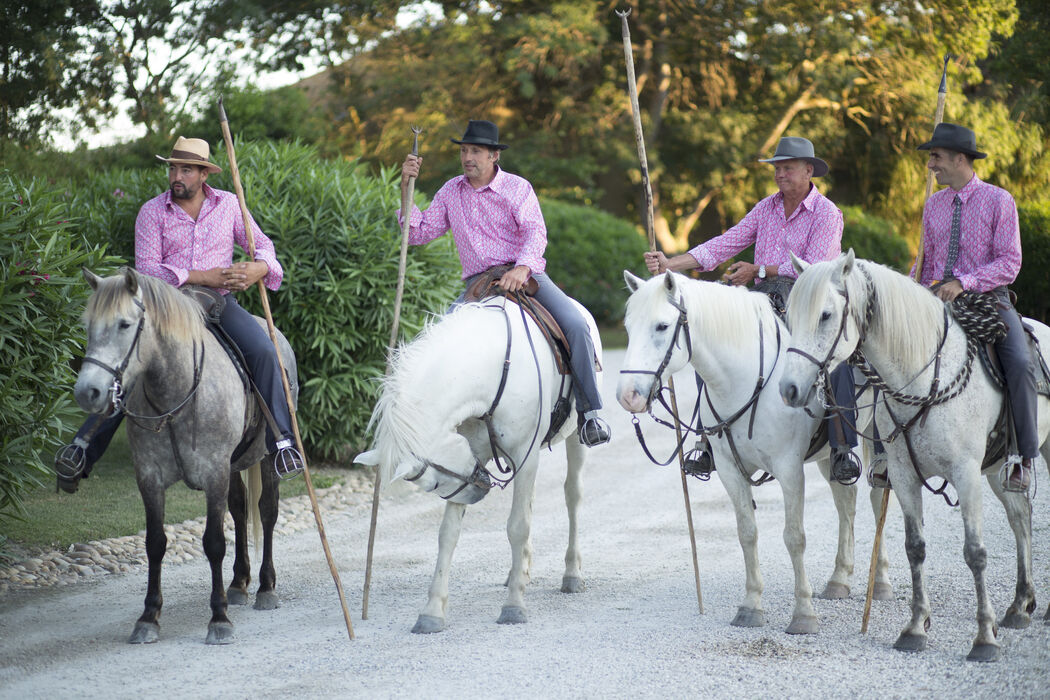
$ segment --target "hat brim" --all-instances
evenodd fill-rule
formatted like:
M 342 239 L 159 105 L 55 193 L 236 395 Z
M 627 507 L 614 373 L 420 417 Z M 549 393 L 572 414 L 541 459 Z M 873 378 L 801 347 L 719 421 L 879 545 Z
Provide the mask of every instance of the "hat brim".
M 815 157 L 799 156 L 784 155 L 782 156 L 775 156 L 769 159 L 759 159 L 759 162 L 766 163 L 773 163 L 791 160 L 800 160 L 809 163 L 813 166 L 814 170 L 812 177 L 821 177 L 825 175 L 829 172 L 829 167 L 827 163 L 821 159 Z
M 220 167 L 209 161 L 191 159 L 171 158 L 165 158 L 159 155 L 155 155 L 157 159 L 170 164 L 178 164 L 195 165 L 203 167 L 209 172 L 214 173 L 223 172 Z
M 476 140 L 458 140 L 450 137 L 450 141 L 456 144 L 461 145 L 465 144 L 482 146 L 502 151 L 510 146 L 509 145 L 489 142 L 484 142 Z
M 977 159 L 987 158 L 987 154 L 982 152 L 963 147 L 959 144 L 954 142 L 949 142 L 942 139 L 933 139 L 917 147 L 918 150 L 929 150 L 933 148 L 942 148 L 969 155 Z

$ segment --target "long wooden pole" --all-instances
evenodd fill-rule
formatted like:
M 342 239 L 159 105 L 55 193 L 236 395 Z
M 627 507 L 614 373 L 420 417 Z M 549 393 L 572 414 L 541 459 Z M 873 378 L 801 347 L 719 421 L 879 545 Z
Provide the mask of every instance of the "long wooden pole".
M 295 441 L 303 460 L 304 476 L 318 531 L 329 567 L 335 583 L 350 640 L 355 639 L 349 611 L 337 569 L 334 562 L 326 536 L 323 523 L 302 444 L 295 408 L 287 375 L 281 356 L 267 293 L 264 283 L 261 278 L 257 283 L 270 337 L 274 345 L 291 420 Z M 240 208 L 249 249 L 249 256 L 254 259 L 255 249 L 254 235 L 251 218 L 246 205 L 244 192 L 240 180 L 232 138 L 221 96 L 219 100 L 220 123 L 226 148 L 232 178 Z
M 402 214 L 402 232 L 399 265 L 399 271 L 394 304 L 394 314 L 388 348 L 388 358 L 392 355 L 397 343 L 399 327 L 399 320 L 405 282 L 409 237 L 411 209 L 414 199 L 415 177 L 410 177 L 406 187 L 402 192 L 401 210 Z M 375 474 L 370 526 L 367 549 L 365 577 L 362 600 L 362 619 L 367 619 L 375 535 L 377 522 L 380 487 L 380 478 L 378 467 Z M 412 127 L 413 137 L 412 155 L 418 156 L 418 142 L 421 129 L 417 127 Z
M 627 72 L 627 80 L 646 204 L 645 219 L 646 230 L 650 246 L 650 251 L 656 251 L 653 200 L 639 106 L 629 25 L 627 19 L 631 10 L 615 11 L 622 21 L 622 34 Z M 691 547 L 698 606 L 700 614 L 704 613 L 701 588 L 696 543 L 686 476 L 684 469 L 684 456 L 682 450 L 678 451 L 682 489 Z M 673 377 L 668 377 L 668 383 L 678 445 L 682 444 L 683 437 L 678 415 Z
M 864 610 L 862 618 L 861 634 L 866 634 L 869 621 L 879 552 L 881 545 L 884 526 L 889 503 L 890 489 L 886 488 L 883 493 L 881 504 L 881 509 L 877 523 L 871 558 Z M 947 66 L 952 54 L 946 53 L 943 58 L 942 74 L 938 92 L 937 104 L 935 112 L 934 127 L 942 122 L 945 105 L 947 88 L 946 83 Z M 924 232 L 920 229 L 920 240 L 915 265 L 914 278 L 917 282 L 921 280 L 922 270 L 924 262 Z M 934 176 L 932 171 L 927 168 L 927 174 L 924 198 L 924 205 L 931 195 Z

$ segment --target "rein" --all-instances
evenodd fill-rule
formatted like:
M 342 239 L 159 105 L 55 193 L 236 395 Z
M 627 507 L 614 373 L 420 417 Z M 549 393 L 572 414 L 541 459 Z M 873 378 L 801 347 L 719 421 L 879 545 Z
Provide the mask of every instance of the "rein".
M 137 296 L 133 296 L 132 300 L 141 312 L 134 338 L 121 362 L 117 367 L 113 367 L 101 361 L 89 356 L 85 356 L 82 361 L 88 363 L 97 365 L 112 375 L 115 379 L 109 390 L 110 404 L 110 409 L 105 417 L 111 417 L 124 410 L 124 399 L 123 374 L 129 363 L 132 355 L 138 345 L 145 324 L 145 306 Z

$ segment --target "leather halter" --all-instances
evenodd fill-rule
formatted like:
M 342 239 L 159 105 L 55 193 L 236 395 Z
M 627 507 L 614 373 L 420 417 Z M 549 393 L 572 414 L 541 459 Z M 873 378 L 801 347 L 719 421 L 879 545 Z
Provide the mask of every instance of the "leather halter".
M 655 371 L 647 370 L 629 370 L 621 369 L 619 374 L 640 374 L 653 376 L 653 383 L 646 401 L 646 410 L 650 409 L 652 400 L 659 390 L 661 377 L 668 364 L 675 349 L 678 345 L 678 334 L 684 331 L 685 343 L 687 351 L 687 362 L 691 360 L 692 353 L 691 338 L 688 328 L 687 312 L 684 303 L 684 297 L 680 296 L 677 301 L 668 295 L 668 303 L 679 311 L 674 331 L 667 350 L 661 362 Z
M 81 362 L 93 364 L 100 367 L 113 376 L 114 380 L 108 392 L 110 398 L 109 409 L 106 415 L 110 417 L 125 410 L 124 399 L 125 393 L 123 385 L 123 375 L 138 344 L 144 327 L 145 319 L 145 306 L 137 296 L 132 296 L 132 301 L 139 309 L 141 313 L 133 340 L 120 364 L 115 367 L 89 356 L 85 356 Z

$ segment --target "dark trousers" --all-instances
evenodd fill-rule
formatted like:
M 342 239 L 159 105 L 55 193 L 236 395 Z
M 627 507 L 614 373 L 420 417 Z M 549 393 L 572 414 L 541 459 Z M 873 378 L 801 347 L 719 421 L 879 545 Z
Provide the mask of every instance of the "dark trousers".
M 830 379 L 834 396 L 834 403 L 838 406 L 837 410 L 832 410 L 827 413 L 829 443 L 833 449 L 855 447 L 858 443 L 855 427 L 857 418 L 855 387 L 852 367 L 844 362 L 831 372 Z
M 1037 404 L 1035 372 L 1026 336 L 1020 316 L 1011 303 L 1006 288 L 995 289 L 998 311 L 1007 326 L 1008 332 L 995 346 L 1006 381 L 1008 399 L 1010 403 L 1020 456 L 1035 459 L 1039 454 L 1039 442 L 1037 432 Z
M 275 348 L 266 330 L 258 324 L 254 316 L 242 308 L 232 295 L 227 295 L 225 307 L 219 324 L 238 347 L 245 359 L 247 368 L 271 412 L 282 435 L 274 436 L 267 425 L 267 443 L 272 452 L 277 439 L 292 436 L 291 418 L 285 395 Z M 123 419 L 123 412 L 107 418 L 97 415 L 89 416 L 77 433 L 76 438 L 85 443 L 86 463 L 89 468 L 101 457 Z
M 602 408 L 602 400 L 597 387 L 594 360 L 595 353 L 588 324 L 571 299 L 544 273 L 533 273 L 532 277 L 538 282 L 538 288 L 535 297 L 552 315 L 564 333 L 571 355 L 571 367 L 574 379 L 573 385 L 577 411 L 583 413 Z M 466 294 L 465 290 L 453 303 L 450 310 L 463 303 Z M 466 288 L 469 289 L 477 275 L 465 279 Z

